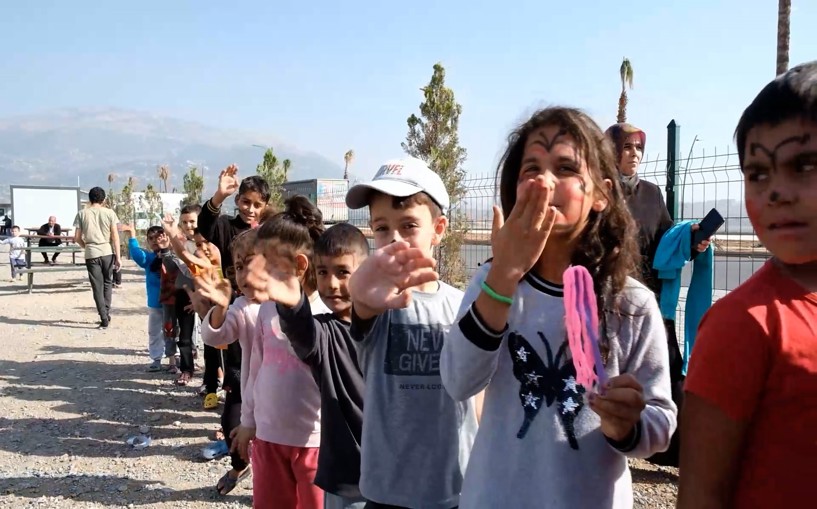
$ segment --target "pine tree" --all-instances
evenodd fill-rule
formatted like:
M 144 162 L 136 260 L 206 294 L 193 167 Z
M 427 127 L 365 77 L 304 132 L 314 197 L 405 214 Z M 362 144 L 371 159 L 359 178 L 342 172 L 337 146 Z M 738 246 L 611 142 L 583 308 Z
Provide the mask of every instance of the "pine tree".
M 183 192 L 187 195 L 183 202 L 184 205 L 188 205 L 201 204 L 204 185 L 204 177 L 198 173 L 198 168 L 195 166 L 190 166 L 188 173 L 183 176 Z
M 270 198 L 269 203 L 279 210 L 283 210 L 284 200 L 283 186 L 287 181 L 289 171 L 291 167 L 291 161 L 288 159 L 281 161 L 275 156 L 273 148 L 269 147 L 265 153 L 262 162 L 258 164 L 256 170 L 258 175 L 262 177 L 268 184 L 270 191 Z
M 434 172 L 440 176 L 448 192 L 451 206 L 448 213 L 449 225 L 446 235 L 443 239 L 438 257 L 438 270 L 443 281 L 461 288 L 466 285 L 466 274 L 461 255 L 461 251 L 468 229 L 465 214 L 459 207 L 465 196 L 466 190 L 464 183 L 465 172 L 462 166 L 467 156 L 467 151 L 459 145 L 458 132 L 459 119 L 462 112 L 462 106 L 456 102 L 453 90 L 445 86 L 445 68 L 438 62 L 433 68 L 433 73 L 429 84 L 421 89 L 424 95 L 424 100 L 419 107 L 419 117 L 413 114 L 406 120 L 409 128 L 406 142 L 401 144 L 404 151 L 411 156 L 424 160 Z

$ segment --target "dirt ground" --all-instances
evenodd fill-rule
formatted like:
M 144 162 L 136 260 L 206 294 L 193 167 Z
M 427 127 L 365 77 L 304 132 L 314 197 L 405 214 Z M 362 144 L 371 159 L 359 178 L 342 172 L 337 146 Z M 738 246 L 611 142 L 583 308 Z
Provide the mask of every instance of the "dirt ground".
M 6 247 L 0 251 L 0 339 L 5 346 L 0 351 L 0 499 L 1 508 L 68 508 L 131 507 L 165 509 L 180 507 L 195 509 L 246 507 L 251 506 L 251 482 L 247 481 L 226 497 L 219 497 L 213 489 L 219 477 L 229 468 L 227 459 L 206 462 L 200 452 L 218 428 L 218 412 L 203 410 L 196 390 L 201 382 L 198 376 L 188 388 L 175 387 L 169 374 L 147 372 L 144 280 L 140 270 L 127 262 L 123 270 L 123 287 L 114 291 L 111 328 L 104 331 L 96 330 L 97 317 L 85 271 L 35 275 L 34 294 L 28 295 L 24 283 L 9 283 Z M 636 507 L 654 509 L 674 507 L 678 471 L 636 462 L 634 466 Z M 126 444 L 127 437 L 137 434 L 140 426 L 148 426 L 154 442 L 145 450 L 135 450 Z

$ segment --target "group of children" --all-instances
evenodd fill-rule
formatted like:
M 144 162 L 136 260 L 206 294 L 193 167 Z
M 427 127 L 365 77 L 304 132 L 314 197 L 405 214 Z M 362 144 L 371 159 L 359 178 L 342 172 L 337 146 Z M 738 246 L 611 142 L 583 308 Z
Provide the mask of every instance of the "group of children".
M 224 352 L 224 386 L 228 393 L 221 422 L 231 450 L 232 468 L 216 485 L 224 495 L 252 471 L 254 508 L 359 508 L 632 507 L 633 495 L 627 459 L 666 450 L 676 426 L 677 409 L 671 395 L 666 334 L 654 293 L 634 278 L 638 262 L 634 223 L 620 185 L 613 146 L 591 117 L 573 108 L 552 107 L 539 111 L 512 133 L 498 171 L 501 206 L 494 209 L 491 260 L 483 264 L 464 293 L 439 280 L 433 253 L 447 231 L 449 198 L 441 179 L 421 160 L 410 158 L 385 162 L 370 182 L 352 187 L 345 198 L 349 208 L 369 207 L 374 252 L 362 232 L 347 223 L 325 228 L 319 210 L 303 196 L 290 197 L 283 212 L 268 211 L 269 187 L 259 176 L 238 180 L 235 166 L 222 171 L 215 195 L 203 206 L 196 229 L 175 232 L 174 220 L 165 222 L 167 236 L 147 235 L 153 253 L 170 248 L 180 261 L 175 266 L 195 287 L 174 311 L 194 309 L 201 317 L 204 344 Z M 796 67 L 767 86 L 745 112 L 736 131 L 748 212 L 759 238 L 774 256 L 755 276 L 716 304 L 703 320 L 689 368 L 682 437 L 679 508 L 800 506 L 808 500 L 808 480 L 817 474 L 817 328 L 817 231 L 817 63 Z M 602 370 L 599 386 L 580 384 L 566 330 L 566 270 L 580 266 L 591 276 Z M 160 268 L 152 283 L 151 354 L 161 356 L 159 286 L 164 268 L 147 254 L 139 265 Z M 236 191 L 237 216 L 220 215 L 221 205 Z M 198 230 L 201 242 L 184 246 Z

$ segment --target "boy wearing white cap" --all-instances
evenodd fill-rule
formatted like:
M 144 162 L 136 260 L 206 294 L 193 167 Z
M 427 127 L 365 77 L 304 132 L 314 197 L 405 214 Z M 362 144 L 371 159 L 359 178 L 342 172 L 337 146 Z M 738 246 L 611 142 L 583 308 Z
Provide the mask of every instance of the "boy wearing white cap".
M 352 210 L 369 206 L 371 227 L 377 251 L 365 261 L 351 277 L 349 286 L 353 305 L 351 335 L 360 344 L 359 358 L 365 381 L 360 490 L 368 502 L 366 508 L 399 507 L 445 509 L 457 508 L 463 476 L 477 427 L 474 401 L 456 402 L 445 392 L 439 372 L 439 358 L 444 338 L 455 319 L 464 293 L 438 280 L 431 264 L 433 248 L 440 243 L 447 227 L 448 194 L 440 177 L 419 159 L 407 158 L 384 163 L 371 182 L 351 187 L 345 201 Z

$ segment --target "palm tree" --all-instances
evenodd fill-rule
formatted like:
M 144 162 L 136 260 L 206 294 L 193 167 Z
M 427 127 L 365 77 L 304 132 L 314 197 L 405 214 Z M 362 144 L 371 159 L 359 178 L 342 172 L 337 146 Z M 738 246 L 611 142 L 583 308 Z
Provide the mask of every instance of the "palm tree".
M 288 173 L 291 166 L 291 161 L 288 159 L 284 159 L 282 163 L 282 167 L 284 179 L 285 181 L 288 180 Z
M 633 89 L 633 83 L 634 73 L 633 68 L 628 58 L 624 57 L 620 69 L 620 76 L 622 89 L 619 101 L 617 119 L 618 124 L 626 122 L 626 111 L 628 100 L 626 90 L 628 88 Z
M 352 162 L 354 158 L 354 151 L 350 149 L 345 153 L 344 158 L 344 162 L 345 162 L 343 179 L 348 180 L 348 169 Z
M 167 183 L 169 176 L 169 169 L 167 165 L 160 165 L 158 168 L 158 173 L 160 181 L 162 185 L 160 186 L 160 192 L 167 192 Z M 163 189 L 165 191 L 161 191 Z
M 789 66 L 790 27 L 791 11 L 791 0 L 779 0 L 778 5 L 778 19 L 777 42 L 776 73 L 778 76 L 786 72 Z
M 112 187 L 112 184 L 116 177 L 117 176 L 113 173 L 109 173 L 107 177 L 107 181 L 109 182 L 109 187 Z

